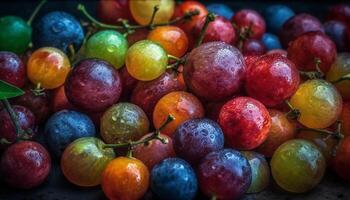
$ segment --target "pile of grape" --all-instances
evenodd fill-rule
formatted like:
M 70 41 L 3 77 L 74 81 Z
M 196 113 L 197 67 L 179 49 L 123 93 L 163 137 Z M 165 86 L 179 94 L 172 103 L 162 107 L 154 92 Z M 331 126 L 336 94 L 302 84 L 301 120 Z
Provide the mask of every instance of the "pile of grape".
M 175 200 L 207 199 L 229 200 L 242 198 L 245 194 L 262 192 L 273 182 L 289 193 L 304 193 L 313 189 L 319 184 L 328 168 L 346 181 L 350 181 L 350 68 L 350 44 L 350 5 L 338 4 L 330 7 L 323 24 L 315 17 L 306 13 L 296 13 L 286 5 L 271 5 L 261 14 L 251 8 L 234 11 L 225 4 L 205 5 L 199 1 L 149 0 L 99 0 L 96 20 L 81 3 L 76 7 L 81 14 L 79 19 L 63 11 L 55 11 L 36 16 L 46 1 L 42 0 L 27 22 L 16 16 L 2 16 L 0 20 L 0 177 L 8 186 L 19 189 L 32 189 L 44 183 L 52 169 L 52 162 L 57 161 L 66 180 L 79 187 L 92 187 L 100 185 L 106 197 L 112 200 L 141 200 L 148 191 L 154 199 Z

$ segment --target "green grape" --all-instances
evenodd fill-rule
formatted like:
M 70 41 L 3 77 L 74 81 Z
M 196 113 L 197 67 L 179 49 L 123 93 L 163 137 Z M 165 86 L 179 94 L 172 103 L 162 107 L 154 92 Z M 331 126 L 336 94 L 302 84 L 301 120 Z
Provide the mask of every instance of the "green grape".
M 168 57 L 166 51 L 159 45 L 149 40 L 141 40 L 132 45 L 129 49 L 126 56 L 126 66 L 128 71 L 130 75 L 136 79 L 143 81 L 148 81 L 153 80 L 157 78 L 165 72 L 168 62 Z
M 103 30 L 105 31 L 100 31 L 91 36 L 87 41 L 85 47 L 85 57 L 90 58 L 97 58 L 102 59 L 107 61 L 111 64 L 117 69 L 121 68 L 124 64 L 126 54 L 128 47 L 128 43 L 126 39 L 123 35 L 116 31 L 110 30 Z
M 32 29 L 27 23 L 27 22 L 20 18 L 16 16 L 5 16 L 0 18 L 0 51 L 9 51 L 13 52 L 17 54 L 23 54 L 28 47 L 31 40 Z
M 281 145 L 275 152 L 271 160 L 271 169 L 272 175 L 277 184 L 283 189 L 290 192 L 297 193 L 301 193 L 309 191 L 313 188 L 320 182 L 323 177 L 325 171 L 326 165 L 325 159 L 320 151 L 317 146 L 312 143 L 305 140 L 297 139 L 293 139 L 295 140 L 290 140 Z

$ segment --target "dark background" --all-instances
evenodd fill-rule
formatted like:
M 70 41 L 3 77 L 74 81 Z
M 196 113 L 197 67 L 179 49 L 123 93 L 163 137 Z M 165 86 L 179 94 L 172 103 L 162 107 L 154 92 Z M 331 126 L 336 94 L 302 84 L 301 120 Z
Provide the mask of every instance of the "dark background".
M 99 187 L 86 189 L 77 187 L 67 182 L 60 171 L 58 163 L 54 163 L 51 173 L 47 181 L 39 187 L 33 190 L 28 191 L 22 190 L 16 190 L 9 188 L 3 183 L 0 182 L 0 200 L 73 200 L 77 199 L 84 200 L 101 200 L 105 198 Z M 346 200 L 350 199 L 350 185 L 336 177 L 331 171 L 326 176 L 322 183 L 309 193 L 297 195 L 293 194 L 289 194 L 278 189 L 272 183 L 270 188 L 262 193 L 250 195 L 246 195 L 243 199 L 248 200 L 256 199 L 263 200 L 317 200 Z M 201 0 L 204 4 L 214 3 L 225 3 L 231 7 L 236 11 L 242 8 L 253 8 L 260 12 L 268 5 L 278 3 L 289 5 L 296 13 L 306 12 L 316 16 L 322 20 L 327 11 L 328 6 L 341 2 L 345 2 L 350 3 L 350 1 L 338 1 L 340 0 L 327 1 L 317 0 L 319 1 L 286 0 L 282 1 L 270 0 L 234 0 L 230 1 L 218 0 Z M 87 8 L 91 14 L 95 15 L 97 2 L 96 0 L 49 0 L 39 13 L 38 17 L 50 11 L 58 10 L 62 10 L 70 13 L 81 19 L 86 19 L 76 11 L 77 3 L 83 3 Z M 14 15 L 21 16 L 26 21 L 39 1 L 29 0 L 0 0 L 0 17 L 6 15 Z M 151 195 L 147 194 L 145 199 L 151 199 Z M 203 197 L 198 197 L 198 199 L 203 199 Z

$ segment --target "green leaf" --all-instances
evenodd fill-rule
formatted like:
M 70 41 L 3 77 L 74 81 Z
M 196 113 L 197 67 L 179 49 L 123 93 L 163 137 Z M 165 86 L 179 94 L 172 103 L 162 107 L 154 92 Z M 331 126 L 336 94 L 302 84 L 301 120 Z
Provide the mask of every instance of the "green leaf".
M 20 96 L 24 94 L 24 91 L 17 87 L 1 80 L 0 81 L 0 100 L 11 98 L 18 96 Z

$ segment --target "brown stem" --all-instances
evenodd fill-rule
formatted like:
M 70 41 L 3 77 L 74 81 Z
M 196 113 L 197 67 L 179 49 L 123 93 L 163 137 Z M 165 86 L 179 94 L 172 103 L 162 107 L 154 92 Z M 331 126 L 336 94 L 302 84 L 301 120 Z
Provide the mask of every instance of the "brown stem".
M 210 22 L 214 21 L 216 16 L 215 15 L 214 13 L 208 13 L 206 17 L 205 22 L 201 31 L 198 39 L 196 43 L 195 47 L 198 47 L 203 41 L 205 34 L 206 31 Z

